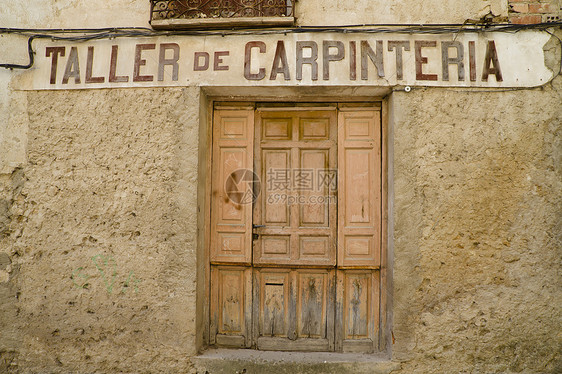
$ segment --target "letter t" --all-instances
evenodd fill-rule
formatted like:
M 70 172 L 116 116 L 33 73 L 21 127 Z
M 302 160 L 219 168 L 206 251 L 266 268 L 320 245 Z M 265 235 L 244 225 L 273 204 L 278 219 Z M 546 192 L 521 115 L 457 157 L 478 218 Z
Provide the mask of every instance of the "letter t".
M 56 82 L 56 78 L 58 59 L 59 53 L 61 57 L 62 56 L 65 56 L 65 47 L 47 47 L 46 50 L 46 57 L 50 57 L 52 55 L 51 69 L 50 80 L 50 84 L 55 84 Z

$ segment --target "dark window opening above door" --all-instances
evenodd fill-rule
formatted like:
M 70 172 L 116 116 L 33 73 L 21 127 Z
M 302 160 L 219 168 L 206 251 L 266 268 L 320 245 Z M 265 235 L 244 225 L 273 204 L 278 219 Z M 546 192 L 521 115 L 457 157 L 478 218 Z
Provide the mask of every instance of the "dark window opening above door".
M 294 0 L 165 0 L 151 0 L 151 16 L 150 23 L 155 28 L 178 28 L 201 27 L 252 26 L 271 26 L 292 25 L 294 21 Z

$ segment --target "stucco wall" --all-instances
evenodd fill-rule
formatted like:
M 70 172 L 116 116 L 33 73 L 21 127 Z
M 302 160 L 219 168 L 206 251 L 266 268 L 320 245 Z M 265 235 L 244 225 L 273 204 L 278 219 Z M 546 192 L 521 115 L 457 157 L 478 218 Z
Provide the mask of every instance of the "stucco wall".
M 551 86 L 536 90 L 479 94 L 452 90 L 425 89 L 393 94 L 394 122 L 394 207 L 395 211 L 394 256 L 394 358 L 410 360 L 403 367 L 405 373 L 431 373 L 454 372 L 472 373 L 495 372 L 555 373 L 561 370 L 559 326 L 562 322 L 560 280 L 562 181 L 562 110 L 560 106 L 562 81 L 559 77 Z
M 8 207 L 3 217 L 2 255 L 7 253 L 12 264 L 2 270 L 3 280 L 1 305 L 8 310 L 2 317 L 0 351 L 2 358 L 17 354 L 16 367 L 23 372 L 65 371 L 80 372 L 138 372 L 140 367 L 147 372 L 185 371 L 189 364 L 187 357 L 195 353 L 195 264 L 197 167 L 199 90 L 187 89 L 105 90 L 65 92 L 30 92 L 27 96 L 29 127 L 27 164 L 3 180 L 3 202 Z
M 390 2 L 383 0 L 358 0 L 350 1 L 344 0 L 332 1 L 313 0 L 297 2 L 298 25 L 333 25 L 383 23 L 462 23 L 468 18 L 477 19 L 491 11 L 495 16 L 508 16 L 507 0 L 471 0 L 467 1 L 447 0 L 399 0 Z M 22 0 L 9 1 L 2 0 L 3 15 L 0 14 L 0 24 L 6 27 L 56 27 L 71 28 L 121 26 L 133 26 L 148 27 L 150 4 L 149 0 L 127 0 L 115 1 L 93 0 L 36 0 L 31 7 L 28 1 Z

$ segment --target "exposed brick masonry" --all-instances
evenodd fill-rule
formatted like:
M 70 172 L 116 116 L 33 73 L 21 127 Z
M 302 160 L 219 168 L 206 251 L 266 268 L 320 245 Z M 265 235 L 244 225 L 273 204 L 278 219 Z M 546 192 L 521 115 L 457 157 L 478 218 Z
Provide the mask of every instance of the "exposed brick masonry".
M 509 0 L 509 19 L 511 23 L 518 24 L 534 24 L 544 22 L 559 22 L 562 18 L 562 0 Z

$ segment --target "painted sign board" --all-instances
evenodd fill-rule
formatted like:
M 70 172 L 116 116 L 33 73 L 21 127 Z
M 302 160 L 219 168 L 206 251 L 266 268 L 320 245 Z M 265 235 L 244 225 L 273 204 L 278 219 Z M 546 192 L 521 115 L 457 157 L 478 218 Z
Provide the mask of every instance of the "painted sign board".
M 390 86 L 396 85 L 470 87 L 531 87 L 543 85 L 553 78 L 553 73 L 545 66 L 543 47 L 549 38 L 548 34 L 532 31 L 527 31 L 514 34 L 502 33 L 415 34 L 327 33 L 298 33 L 283 35 L 176 36 L 167 36 L 74 42 L 41 40 L 36 42 L 36 59 L 34 65 L 21 82 L 22 89 L 77 89 L 123 87 L 189 86 Z

